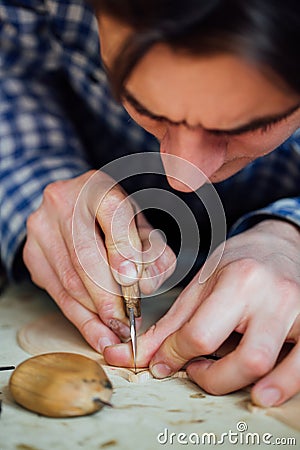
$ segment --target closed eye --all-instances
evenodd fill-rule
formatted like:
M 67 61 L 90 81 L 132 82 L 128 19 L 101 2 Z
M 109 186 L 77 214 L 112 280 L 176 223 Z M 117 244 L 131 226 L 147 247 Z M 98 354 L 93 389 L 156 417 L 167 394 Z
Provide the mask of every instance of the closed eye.
M 140 103 L 136 101 L 134 97 L 127 93 L 126 92 L 123 96 L 124 100 L 125 100 L 134 108 L 137 113 L 141 115 L 157 122 L 162 122 L 169 123 L 175 125 L 179 125 L 181 122 L 172 121 L 166 117 L 154 114 L 150 111 L 143 107 Z
M 277 116 L 254 119 L 253 121 L 247 124 L 234 129 L 229 130 L 211 129 L 203 129 L 207 132 L 212 134 L 216 136 L 237 136 L 248 133 L 260 131 L 262 133 L 269 131 L 275 125 L 287 119 L 295 112 L 300 108 L 300 104 L 298 103 L 287 111 Z M 159 122 L 163 122 L 168 123 L 174 125 L 184 125 L 189 128 L 194 129 L 198 127 L 192 126 L 188 124 L 185 120 L 181 121 L 173 121 L 163 116 L 154 114 L 137 101 L 132 95 L 125 91 L 124 95 L 124 99 L 134 108 L 137 113 L 154 121 Z
M 280 117 L 265 123 L 255 125 L 255 124 L 247 126 L 244 127 L 236 130 L 206 130 L 209 131 L 213 134 L 219 136 L 223 135 L 226 136 L 237 136 L 248 133 L 260 131 L 261 133 L 265 133 L 272 129 L 274 125 L 275 125 L 287 119 L 287 117 Z

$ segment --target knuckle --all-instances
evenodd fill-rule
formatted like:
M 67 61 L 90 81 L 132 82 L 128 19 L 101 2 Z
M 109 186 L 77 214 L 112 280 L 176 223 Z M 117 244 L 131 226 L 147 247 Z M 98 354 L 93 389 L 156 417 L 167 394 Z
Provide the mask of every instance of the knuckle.
M 125 257 L 130 258 L 134 256 L 134 248 L 130 245 L 130 241 L 129 236 L 125 235 L 115 235 L 115 233 L 113 233 L 111 237 L 107 236 L 106 235 L 105 246 L 111 258 L 114 256 L 122 257 L 125 258 Z
M 213 337 L 207 328 L 206 330 L 200 328 L 195 332 L 190 334 L 190 345 L 200 357 L 202 355 L 207 355 L 214 352 L 215 350 L 215 345 L 213 344 L 214 340 Z
M 72 310 L 72 302 L 70 296 L 64 288 L 65 287 L 61 287 L 61 288 L 56 294 L 54 297 L 54 299 L 57 304 L 64 313 L 69 312 Z
M 26 223 L 27 232 L 30 233 L 35 233 L 41 229 L 41 225 L 43 224 L 43 214 L 41 210 L 42 209 L 38 209 L 29 216 Z
M 74 193 L 71 193 L 71 189 L 66 188 L 70 180 L 60 180 L 46 186 L 44 190 L 43 197 L 43 206 L 46 208 L 50 208 L 50 211 L 54 209 L 62 214 L 66 217 L 69 215 L 70 210 L 73 210 L 74 204 Z
M 177 368 L 178 364 L 181 365 L 182 365 L 186 362 L 186 358 L 184 358 L 179 349 L 177 345 L 176 346 L 176 341 L 173 340 L 168 347 L 166 357 L 170 364 L 169 365 Z
M 279 280 L 281 281 L 277 283 L 278 292 L 279 291 L 284 302 L 289 304 L 292 303 L 298 304 L 299 301 L 300 287 L 298 282 L 294 280 L 288 279 Z
M 55 182 L 50 184 L 45 187 L 44 192 L 44 199 L 49 202 L 56 204 L 60 202 L 62 195 L 61 196 L 62 187 L 64 183 L 64 181 L 57 181 Z
M 74 269 L 74 271 L 78 274 L 80 274 L 77 276 L 82 276 L 82 274 L 84 270 L 81 261 L 80 263 L 79 255 L 87 255 L 91 254 L 91 248 L 87 244 L 81 243 L 82 242 L 78 243 L 76 241 L 76 249 L 75 246 L 71 250 L 71 258 Z
M 102 214 L 109 213 L 111 216 L 111 212 L 116 210 L 123 201 L 127 199 L 125 195 L 119 187 L 116 186 L 109 190 L 109 191 L 103 198 L 99 206 L 99 209 Z M 126 201 L 127 205 L 132 208 L 132 212 L 133 210 L 131 204 L 128 199 L 127 203 Z
M 166 248 L 166 256 L 169 262 L 169 264 L 174 265 L 176 265 L 177 261 L 177 258 L 173 250 L 168 246 Z
M 41 288 L 44 288 L 45 286 L 41 279 L 39 272 L 35 270 L 35 268 L 32 262 L 32 258 L 30 257 L 26 258 L 26 260 L 24 256 L 24 261 L 27 268 L 29 272 L 31 281 L 36 285 Z
M 39 265 L 37 266 L 37 260 L 38 260 L 36 251 L 35 247 L 29 242 L 28 238 L 24 246 L 22 255 L 24 263 L 28 270 L 30 275 L 31 280 L 38 286 L 42 288 L 44 287 L 44 285 L 41 280 L 41 275 L 42 273 Z M 39 270 L 35 270 L 38 267 Z
M 173 251 L 167 246 L 160 255 L 156 255 L 152 253 L 150 256 L 150 266 L 152 271 L 155 275 L 155 277 L 159 277 L 160 285 L 166 279 L 174 272 L 176 267 L 177 261 L 176 257 Z M 148 255 L 144 259 L 144 263 L 147 263 Z
M 259 261 L 254 258 L 247 257 L 249 258 L 244 258 L 235 262 L 234 265 L 234 270 L 238 269 L 241 275 L 242 275 L 247 279 L 251 279 L 257 276 L 258 273 L 261 274 L 261 271 L 264 270 L 264 265 Z
M 61 272 L 60 279 L 61 277 L 61 282 L 65 290 L 73 297 L 78 298 L 82 289 L 82 284 L 80 279 L 78 275 L 74 270 L 73 268 L 67 268 Z
M 45 287 L 45 284 L 37 277 L 32 273 L 30 273 L 30 278 L 33 283 L 38 287 L 42 289 L 46 288 Z
M 85 234 L 83 236 L 79 236 L 78 239 L 76 237 L 76 245 L 73 240 L 73 245 L 71 249 L 70 250 L 71 254 L 72 262 L 76 270 L 82 271 L 83 269 L 81 265 L 79 257 L 84 255 L 87 259 L 90 254 L 91 257 L 93 250 L 94 252 L 95 248 L 89 238 L 86 238 Z
M 238 278 L 240 281 L 241 289 L 246 290 L 251 289 L 251 286 L 259 286 L 263 283 L 270 277 L 270 273 L 268 267 L 260 261 L 256 259 L 251 257 L 242 258 L 230 263 L 228 266 L 225 266 L 221 269 L 220 276 L 223 277 L 230 275 L 236 279 L 238 273 Z
M 47 197 L 55 199 L 53 200 L 59 199 L 62 197 L 65 191 L 65 187 L 67 183 L 67 181 L 65 180 L 58 180 L 47 185 L 44 190 L 44 195 Z
M 164 264 L 164 271 L 166 275 L 166 277 L 169 277 L 175 271 L 177 264 L 177 259 L 175 255 L 171 249 L 169 253 L 169 251 L 167 251 L 167 260 L 168 262 Z
M 94 325 L 97 320 L 94 315 L 93 317 L 88 317 L 88 318 L 79 322 L 78 327 L 81 333 L 88 342 L 90 343 L 92 342 Z
M 175 254 L 172 249 L 168 246 L 166 246 L 161 256 L 160 261 L 164 268 L 165 267 L 169 268 L 174 267 L 174 269 L 177 262 L 177 259 Z
M 274 364 L 270 357 L 270 353 L 267 349 L 261 348 L 257 349 L 247 352 L 247 357 L 243 359 L 242 366 L 244 369 L 251 377 L 256 379 L 260 378 L 268 373 L 272 369 Z
M 26 266 L 29 268 L 30 264 L 31 266 L 31 261 L 33 257 L 33 252 L 28 240 L 27 238 L 27 242 L 26 240 L 23 250 L 23 260 Z

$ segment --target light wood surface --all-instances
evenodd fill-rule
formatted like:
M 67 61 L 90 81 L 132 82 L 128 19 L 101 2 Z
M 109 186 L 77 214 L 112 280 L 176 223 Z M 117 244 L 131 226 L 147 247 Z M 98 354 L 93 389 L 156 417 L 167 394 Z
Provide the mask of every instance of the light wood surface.
M 11 372 L 0 372 L 0 398 L 2 402 L 2 409 L 0 421 L 0 450 L 81 450 L 85 448 L 96 450 L 104 448 L 125 450 L 139 449 L 143 450 L 165 448 L 171 449 L 188 448 L 192 445 L 179 444 L 178 437 L 183 432 L 188 438 L 197 435 L 202 438 L 204 433 L 212 433 L 219 441 L 223 433 L 237 432 L 239 440 L 248 433 L 256 433 L 261 442 L 247 447 L 259 449 L 265 446 L 262 441 L 264 435 L 269 432 L 274 448 L 276 439 L 296 439 L 296 445 L 285 445 L 285 448 L 300 448 L 300 432 L 268 415 L 268 411 L 249 412 L 249 392 L 242 391 L 221 397 L 210 396 L 186 378 L 156 380 L 148 377 L 139 383 L 128 382 L 127 377 L 114 374 L 112 369 L 109 376 L 113 385 L 112 408 L 105 408 L 93 415 L 71 419 L 52 419 L 39 416 L 22 408 L 14 402 L 8 387 Z M 35 322 L 49 314 L 57 314 L 58 310 L 50 298 L 39 290 L 28 285 L 18 287 L 11 287 L 0 296 L 0 362 L 1 366 L 17 365 L 31 356 L 18 345 L 17 333 L 31 322 Z M 164 298 L 156 305 L 145 299 L 143 315 L 147 326 L 153 321 L 152 309 L 159 310 L 162 315 Z M 230 443 L 227 437 L 220 445 L 223 449 L 243 448 L 243 446 Z M 299 417 L 299 407 L 295 405 L 294 416 Z M 168 307 L 172 299 L 166 298 L 164 307 Z M 238 429 L 241 423 L 248 429 L 244 431 Z M 159 438 L 168 441 L 163 444 L 159 442 Z M 280 413 L 286 418 L 286 414 L 282 408 Z M 209 449 L 211 445 L 201 446 Z

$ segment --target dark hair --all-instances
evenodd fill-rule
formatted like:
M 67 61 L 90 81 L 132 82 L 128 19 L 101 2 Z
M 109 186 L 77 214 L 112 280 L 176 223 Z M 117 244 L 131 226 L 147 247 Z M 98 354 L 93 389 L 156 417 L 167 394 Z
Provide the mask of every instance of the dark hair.
M 193 54 L 210 54 L 224 52 L 236 54 L 253 62 L 283 81 L 286 87 L 295 92 L 300 93 L 300 0 L 88 0 L 96 12 L 104 12 L 130 25 L 134 30 L 115 60 L 110 75 L 113 90 L 118 99 L 122 94 L 124 83 L 138 62 L 154 44 L 162 41 L 178 51 L 184 51 Z

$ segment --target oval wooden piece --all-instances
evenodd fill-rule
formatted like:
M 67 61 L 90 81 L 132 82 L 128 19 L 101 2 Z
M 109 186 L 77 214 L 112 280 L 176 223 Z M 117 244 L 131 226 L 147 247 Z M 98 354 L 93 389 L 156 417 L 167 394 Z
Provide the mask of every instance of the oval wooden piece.
M 65 417 L 80 416 L 93 413 L 102 408 L 103 404 L 108 403 L 112 395 L 112 385 L 101 366 L 95 361 L 82 355 L 69 353 L 62 353 L 58 352 L 39 355 L 29 359 L 19 365 L 13 373 L 9 382 L 10 389 L 15 401 L 27 409 L 46 416 L 53 417 Z

